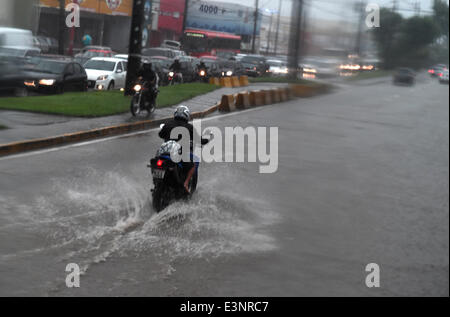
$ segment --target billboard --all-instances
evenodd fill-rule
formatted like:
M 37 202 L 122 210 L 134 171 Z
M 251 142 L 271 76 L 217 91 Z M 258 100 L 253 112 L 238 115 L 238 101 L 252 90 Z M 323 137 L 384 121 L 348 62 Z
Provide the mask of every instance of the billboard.
M 84 11 L 101 14 L 114 15 L 131 16 L 132 12 L 132 6 L 133 0 L 65 0 L 66 5 L 70 3 L 79 3 L 81 11 Z M 40 0 L 40 5 L 48 7 L 59 8 L 59 0 Z
M 231 33 L 239 35 L 253 35 L 254 27 L 254 9 L 243 5 L 229 3 L 197 0 L 190 0 L 186 21 L 186 27 L 200 29 Z M 260 31 L 262 13 L 259 11 L 257 30 L 258 35 Z

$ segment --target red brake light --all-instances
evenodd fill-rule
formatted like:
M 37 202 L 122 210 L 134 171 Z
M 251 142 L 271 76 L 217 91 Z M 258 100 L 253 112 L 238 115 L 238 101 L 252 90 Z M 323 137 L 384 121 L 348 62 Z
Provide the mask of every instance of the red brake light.
M 430 68 L 429 73 L 433 74 L 435 72 L 433 71 L 435 70 L 431 69 Z
M 163 161 L 162 160 L 158 160 L 157 162 L 157 166 L 160 167 L 162 167 L 163 163 Z

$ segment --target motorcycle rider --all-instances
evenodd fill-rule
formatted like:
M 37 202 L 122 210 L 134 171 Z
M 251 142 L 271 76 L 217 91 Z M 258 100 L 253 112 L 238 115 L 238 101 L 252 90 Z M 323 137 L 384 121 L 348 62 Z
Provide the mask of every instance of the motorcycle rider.
M 152 67 L 152 63 L 144 62 L 142 66 L 139 70 L 137 74 L 138 78 L 144 81 L 147 86 L 146 94 L 147 100 L 151 100 L 151 98 L 156 98 L 156 93 L 154 94 L 152 93 L 154 89 L 154 91 L 158 91 L 158 83 L 159 79 L 157 74 L 153 71 Z
M 181 72 L 181 64 L 178 58 L 176 58 L 170 67 L 170 71 L 174 72 L 174 80 L 178 75 L 180 82 L 183 82 L 183 76 Z
M 203 70 L 207 71 L 208 68 L 207 67 L 203 60 L 198 64 L 197 69 L 199 73 L 202 69 Z
M 188 170 L 186 178 L 184 182 L 184 187 L 187 193 L 189 193 L 189 183 L 199 165 L 198 162 L 193 163 L 193 150 L 194 130 L 193 125 L 189 123 L 191 116 L 189 108 L 181 104 L 176 110 L 174 114 L 174 119 L 166 123 L 159 133 L 160 138 L 167 142 L 171 140 L 178 142 L 181 140 L 181 136 L 177 139 L 171 139 L 171 133 L 173 129 L 178 127 L 182 127 L 186 128 L 189 132 L 190 136 L 190 150 L 191 162 L 182 162 L 183 170 Z M 202 145 L 207 144 L 209 140 L 201 138 Z

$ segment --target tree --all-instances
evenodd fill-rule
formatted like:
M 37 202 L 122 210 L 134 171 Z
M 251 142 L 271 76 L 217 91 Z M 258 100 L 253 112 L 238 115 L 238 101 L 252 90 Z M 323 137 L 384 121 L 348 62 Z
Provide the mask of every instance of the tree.
M 389 9 L 382 8 L 380 12 L 380 23 L 381 27 L 375 29 L 375 40 L 377 44 L 381 59 L 383 63 L 384 68 L 389 69 L 395 66 L 396 61 L 396 57 L 393 53 L 394 49 L 395 41 L 400 30 L 403 19 L 401 15 Z
M 433 8 L 434 14 L 434 20 L 439 30 L 441 36 L 445 36 L 448 42 L 449 32 L 449 7 L 445 1 L 441 0 L 434 0 Z

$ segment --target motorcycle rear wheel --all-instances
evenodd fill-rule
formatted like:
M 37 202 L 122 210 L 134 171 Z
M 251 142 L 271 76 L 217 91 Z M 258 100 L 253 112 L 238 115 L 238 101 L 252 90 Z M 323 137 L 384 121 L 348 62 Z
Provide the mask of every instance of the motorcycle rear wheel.
M 158 213 L 162 211 L 164 209 L 170 204 L 170 200 L 168 188 L 163 185 L 160 184 L 156 185 L 153 192 L 152 203 L 154 210 Z

